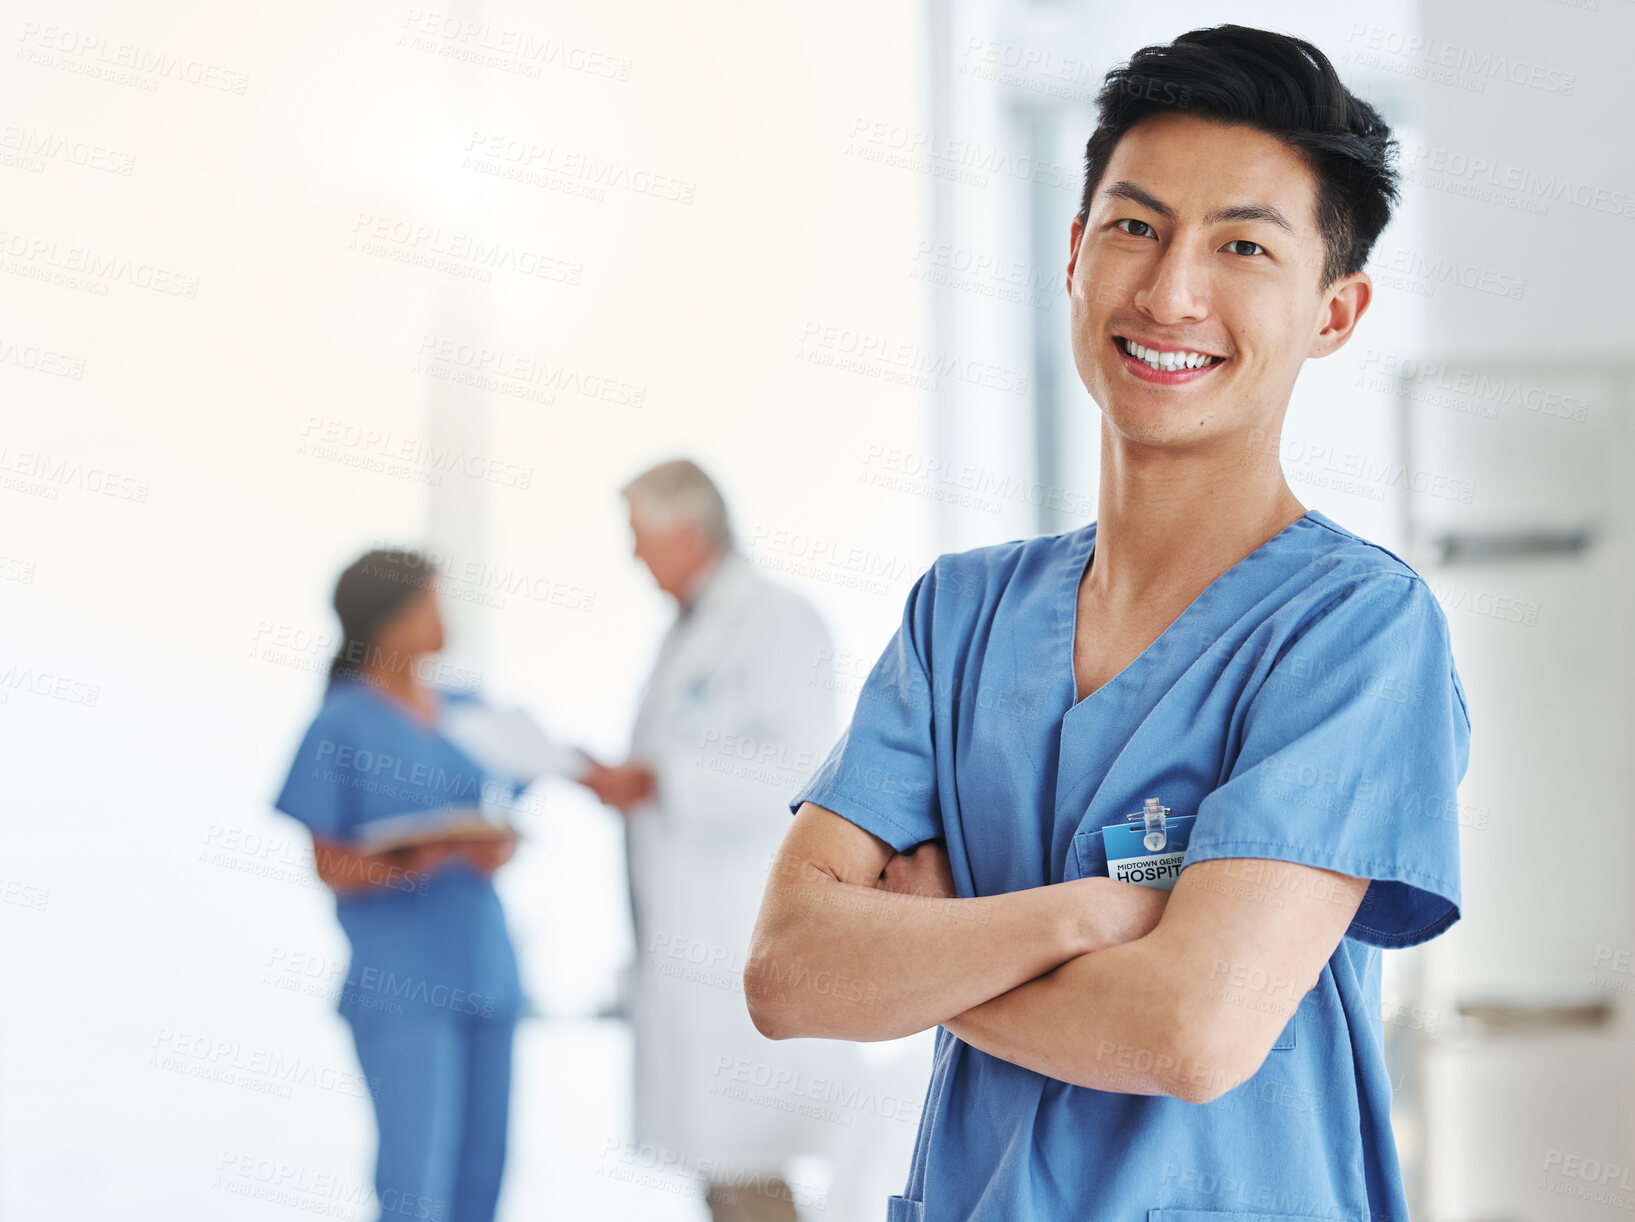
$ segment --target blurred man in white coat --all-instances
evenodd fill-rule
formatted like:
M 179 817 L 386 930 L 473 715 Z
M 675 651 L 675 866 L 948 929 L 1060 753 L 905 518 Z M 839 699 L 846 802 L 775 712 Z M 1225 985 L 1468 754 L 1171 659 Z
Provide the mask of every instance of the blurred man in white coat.
M 862 1062 L 851 1044 L 822 1040 L 774 1043 L 754 1029 L 742 994 L 741 973 L 772 856 L 787 829 L 786 797 L 802 785 L 839 735 L 834 693 L 824 682 L 832 638 L 806 599 L 767 578 L 735 547 L 723 498 L 710 478 L 690 460 L 675 460 L 646 471 L 620 490 L 629 507 L 635 554 L 679 605 L 643 694 L 626 763 L 594 767 L 583 780 L 605 802 L 624 811 L 636 955 L 629 996 L 635 1042 L 636 1140 L 662 1148 L 710 1182 L 708 1201 L 716 1222 L 795 1218 L 803 1197 L 783 1179 L 786 1160 L 802 1155 L 835 1156 L 863 1118 L 811 1096 L 825 1081 L 864 1087 Z

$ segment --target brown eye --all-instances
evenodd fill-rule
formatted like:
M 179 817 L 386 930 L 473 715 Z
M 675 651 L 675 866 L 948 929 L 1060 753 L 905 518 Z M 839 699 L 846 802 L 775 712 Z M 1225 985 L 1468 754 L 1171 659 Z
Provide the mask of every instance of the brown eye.
M 1247 256 L 1252 256 L 1255 254 L 1264 252 L 1265 248 L 1254 242 L 1240 239 L 1228 243 L 1227 247 L 1238 246 L 1244 246 L 1255 247 L 1254 251 L 1245 252 L 1241 251 L 1235 253 L 1245 254 Z
M 1113 223 L 1115 227 L 1120 227 L 1126 224 L 1136 226 L 1140 226 L 1145 230 L 1149 230 L 1152 228 L 1147 223 L 1133 218 L 1123 218 Z M 1142 232 L 1137 233 L 1127 229 L 1123 231 L 1137 237 L 1143 237 L 1148 236 L 1148 233 Z

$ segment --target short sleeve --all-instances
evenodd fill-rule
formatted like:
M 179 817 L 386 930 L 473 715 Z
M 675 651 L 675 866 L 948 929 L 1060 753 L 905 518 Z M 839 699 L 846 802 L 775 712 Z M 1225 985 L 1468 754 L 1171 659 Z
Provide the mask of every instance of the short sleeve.
M 355 821 L 346 781 L 349 774 L 335 766 L 339 746 L 349 741 L 340 718 L 327 709 L 320 712 L 303 736 L 282 789 L 274 803 L 275 808 L 305 824 L 317 838 L 339 842 L 347 838 Z
M 902 851 L 943 834 L 937 795 L 937 763 L 934 752 L 930 636 L 936 565 L 917 578 L 906 599 L 902 622 L 865 680 L 849 725 L 806 784 L 788 802 L 794 814 L 806 800 L 827 808 Z
M 1433 594 L 1418 576 L 1381 572 L 1347 585 L 1281 652 L 1248 703 L 1237 751 L 1224 781 L 1201 801 L 1183 864 L 1223 857 L 1277 858 L 1372 880 L 1346 935 L 1382 947 L 1406 947 L 1430 940 L 1460 918 L 1459 815 L 1457 789 L 1468 764 L 1470 724 L 1463 688 L 1453 661 L 1445 618 Z

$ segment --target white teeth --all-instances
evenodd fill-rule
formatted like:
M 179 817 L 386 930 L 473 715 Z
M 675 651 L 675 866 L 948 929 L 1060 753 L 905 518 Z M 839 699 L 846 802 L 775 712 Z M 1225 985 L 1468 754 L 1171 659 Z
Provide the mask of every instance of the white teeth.
M 1125 344 L 1128 352 L 1157 370 L 1173 370 L 1179 368 L 1196 368 L 1211 363 L 1213 358 L 1204 354 L 1191 352 L 1159 351 L 1147 348 L 1135 341 L 1126 339 Z

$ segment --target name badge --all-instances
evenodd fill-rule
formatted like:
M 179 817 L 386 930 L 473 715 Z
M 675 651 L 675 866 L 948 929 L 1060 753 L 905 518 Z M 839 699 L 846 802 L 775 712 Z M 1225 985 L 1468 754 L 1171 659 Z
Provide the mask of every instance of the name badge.
M 1166 891 L 1172 889 L 1181 869 L 1195 816 L 1170 816 L 1169 808 L 1159 806 L 1156 799 L 1148 799 L 1145 811 L 1129 814 L 1125 823 L 1106 826 L 1101 829 L 1110 878 Z

